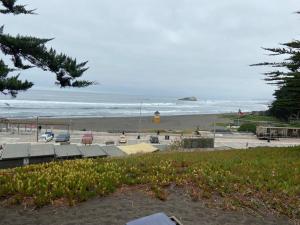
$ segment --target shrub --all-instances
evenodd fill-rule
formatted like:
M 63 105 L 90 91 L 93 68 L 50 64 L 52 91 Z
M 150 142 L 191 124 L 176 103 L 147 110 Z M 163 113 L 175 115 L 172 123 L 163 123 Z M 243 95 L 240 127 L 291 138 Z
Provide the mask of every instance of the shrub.
M 242 124 L 238 129 L 239 132 L 251 132 L 255 134 L 256 132 L 256 124 L 252 123 L 244 123 L 246 124 Z

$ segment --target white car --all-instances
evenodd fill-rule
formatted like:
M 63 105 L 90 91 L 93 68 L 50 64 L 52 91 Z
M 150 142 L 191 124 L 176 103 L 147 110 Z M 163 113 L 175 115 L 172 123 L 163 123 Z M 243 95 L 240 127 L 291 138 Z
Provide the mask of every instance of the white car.
M 40 138 L 44 140 L 45 142 L 49 142 L 53 140 L 54 136 L 55 135 L 51 132 L 44 132 L 46 133 L 42 134 Z
M 121 135 L 119 141 L 120 144 L 126 144 L 127 142 L 126 136 L 125 135 Z

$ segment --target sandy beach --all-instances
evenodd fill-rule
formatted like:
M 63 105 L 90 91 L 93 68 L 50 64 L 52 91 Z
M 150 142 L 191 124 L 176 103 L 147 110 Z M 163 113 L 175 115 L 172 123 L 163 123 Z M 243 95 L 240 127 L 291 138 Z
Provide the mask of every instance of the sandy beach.
M 185 225 L 276 225 L 290 224 L 287 218 L 277 218 L 271 215 L 256 215 L 248 212 L 226 211 L 219 209 L 207 207 L 203 201 L 193 201 L 185 194 L 179 191 L 175 191 L 170 194 L 167 201 L 161 201 L 145 194 L 144 192 L 133 190 L 129 191 L 127 190 L 124 192 L 119 192 L 107 197 L 93 199 L 73 207 L 59 207 L 49 206 L 37 210 L 25 209 L 22 206 L 7 208 L 0 207 L 0 224 L 13 225 L 82 225 L 125 225 L 125 223 L 138 218 L 159 212 L 163 212 L 170 216 L 176 216 Z
M 75 118 L 39 118 L 39 123 L 58 124 L 64 123 L 65 124 L 70 124 L 70 129 L 75 130 L 89 130 L 101 132 L 108 132 L 106 131 L 117 132 L 123 131 L 132 132 L 136 132 L 139 130 L 139 126 L 141 126 L 141 131 L 154 130 L 160 129 L 165 130 L 194 130 L 198 127 L 203 130 L 209 130 L 213 129 L 214 120 L 217 123 L 222 123 L 230 121 L 226 118 L 222 118 L 222 114 L 205 114 L 201 115 L 193 115 L 171 116 L 161 116 L 161 124 L 154 124 L 152 121 L 153 117 L 141 117 L 141 123 L 139 117 L 109 117 Z M 16 121 L 23 122 L 29 122 L 36 123 L 36 119 L 19 119 Z M 51 126 L 53 127 L 62 129 L 66 129 L 66 126 Z

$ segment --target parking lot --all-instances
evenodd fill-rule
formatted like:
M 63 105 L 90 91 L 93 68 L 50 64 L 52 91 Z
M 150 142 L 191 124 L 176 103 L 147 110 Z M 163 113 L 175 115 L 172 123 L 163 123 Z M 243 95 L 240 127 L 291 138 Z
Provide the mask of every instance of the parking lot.
M 45 140 L 41 138 L 42 131 L 38 136 L 38 142 L 36 132 L 18 133 L 20 134 L 14 133 L 0 132 L 0 144 L 19 143 L 32 143 L 30 144 L 39 143 L 45 143 Z M 119 145 L 120 138 L 122 135 L 122 133 L 118 133 L 96 132 L 92 132 L 93 136 L 93 144 L 106 145 L 106 142 L 112 142 Z M 137 138 L 139 134 L 137 133 L 125 133 L 126 141 L 127 139 L 127 144 L 134 144 L 144 142 L 149 143 L 150 137 L 152 136 L 156 136 L 158 135 L 149 133 L 144 133 L 140 135 L 140 139 Z M 70 142 L 74 144 L 80 144 L 82 139 L 83 135 L 90 132 L 80 131 L 70 131 Z M 158 136 L 160 144 L 168 145 L 175 141 L 180 139 L 180 135 L 170 135 L 170 140 L 165 140 L 165 135 L 160 135 Z M 55 137 L 59 134 L 64 132 L 58 130 L 54 130 Z M 47 143 L 54 143 L 55 139 Z
M 234 133 L 224 134 L 217 133 L 215 136 L 215 148 L 224 149 L 242 149 L 263 146 L 276 147 L 280 147 L 295 146 L 300 145 L 300 139 L 286 139 L 272 140 L 269 142 L 266 140 L 259 140 L 255 135 L 249 134 Z M 40 137 L 43 132 L 39 135 L 39 140 L 37 143 L 37 137 L 36 132 L 31 132 L 21 133 L 17 134 L 17 132 L 0 132 L 0 145 L 14 143 L 29 143 L 33 144 L 38 143 L 46 143 Z M 121 133 L 93 132 L 93 144 L 106 145 L 106 142 L 110 142 L 119 145 L 120 136 L 122 135 Z M 150 137 L 153 136 L 157 136 L 155 133 L 143 133 L 140 135 L 140 139 L 137 138 L 139 134 L 137 133 L 124 133 L 128 144 L 135 144 L 143 142 L 149 143 Z M 191 135 L 171 134 L 158 134 L 160 144 L 165 145 L 170 145 L 176 141 L 178 141 L 182 138 L 186 137 Z M 83 131 L 70 131 L 70 138 L 71 136 L 70 142 L 74 144 L 80 144 L 81 142 L 82 136 L 89 132 Z M 208 136 L 213 137 L 212 133 L 205 132 L 204 136 Z M 58 130 L 54 130 L 55 136 L 63 131 Z M 170 135 L 170 140 L 165 140 L 165 135 Z M 47 143 L 55 143 L 53 139 L 52 141 Z

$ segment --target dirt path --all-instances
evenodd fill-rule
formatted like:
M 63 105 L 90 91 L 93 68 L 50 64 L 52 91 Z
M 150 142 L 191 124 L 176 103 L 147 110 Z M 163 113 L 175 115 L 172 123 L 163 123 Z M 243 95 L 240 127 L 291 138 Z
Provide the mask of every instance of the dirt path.
M 168 200 L 164 202 L 150 197 L 138 191 L 132 192 L 120 193 L 104 198 L 96 198 L 80 204 L 72 208 L 64 207 L 63 208 L 47 207 L 37 210 L 25 210 L 20 207 L 4 208 L 0 206 L 0 224 L 7 225 L 68 225 L 123 225 L 127 222 L 137 218 L 160 212 L 164 212 L 168 215 L 174 215 L 180 219 L 184 225 L 255 225 L 278 225 L 289 224 L 287 218 L 278 218 L 271 216 L 260 217 L 240 212 L 228 212 L 218 209 L 212 209 L 205 207 L 203 203 L 199 202 L 194 202 L 182 194 L 174 193 L 169 196 Z

